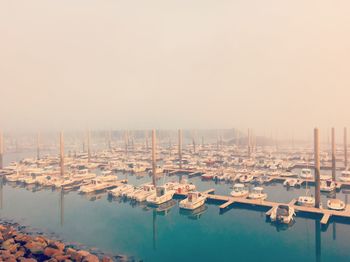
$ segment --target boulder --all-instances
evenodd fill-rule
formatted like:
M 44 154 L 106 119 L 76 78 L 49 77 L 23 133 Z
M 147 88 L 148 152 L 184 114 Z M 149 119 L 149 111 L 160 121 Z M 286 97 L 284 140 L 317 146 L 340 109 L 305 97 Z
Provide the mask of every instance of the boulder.
M 27 243 L 26 243 L 24 247 L 28 250 L 33 254 L 36 255 L 43 254 L 44 252 L 45 245 L 44 247 L 41 243 L 37 242 L 29 242 Z
M 90 254 L 88 255 L 83 258 L 83 262 L 99 262 L 99 261 L 98 257 L 92 254 Z
M 19 234 L 15 237 L 15 241 L 18 243 L 22 244 L 26 244 L 28 242 L 32 241 L 32 238 L 30 236 L 23 234 Z
M 55 241 L 51 241 L 49 244 L 49 246 L 60 250 L 63 251 L 65 248 L 65 244 L 61 243 L 63 242 Z
M 13 238 L 9 238 L 11 239 L 8 239 L 2 243 L 2 248 L 6 250 L 8 250 L 11 246 L 15 244 L 15 242 Z
M 14 255 L 17 260 L 19 257 L 23 257 L 25 255 L 25 251 L 22 249 L 21 249 L 17 251 Z
M 113 259 L 109 257 L 106 256 L 102 258 L 102 262 L 113 262 Z
M 70 258 L 70 255 L 58 255 L 54 257 L 58 262 L 63 262 L 69 260 L 70 260 L 71 256 Z
M 37 262 L 37 260 L 33 258 L 29 258 L 21 257 L 23 258 L 19 258 L 18 261 L 23 262 Z
M 46 247 L 44 250 L 44 255 L 48 257 L 52 257 L 56 255 L 62 255 L 63 253 L 62 251 L 55 248 L 50 247 Z

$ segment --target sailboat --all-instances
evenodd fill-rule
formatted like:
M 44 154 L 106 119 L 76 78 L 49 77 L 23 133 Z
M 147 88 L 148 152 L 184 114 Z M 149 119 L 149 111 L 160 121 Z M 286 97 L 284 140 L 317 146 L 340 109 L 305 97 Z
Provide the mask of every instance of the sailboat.
M 306 179 L 306 195 L 304 196 L 299 196 L 297 203 L 298 205 L 303 206 L 314 207 L 315 205 L 315 198 L 309 195 L 308 181 Z M 308 169 L 302 169 L 305 170 L 310 170 Z M 308 161 L 307 162 L 308 164 Z M 310 173 L 311 175 L 311 172 Z

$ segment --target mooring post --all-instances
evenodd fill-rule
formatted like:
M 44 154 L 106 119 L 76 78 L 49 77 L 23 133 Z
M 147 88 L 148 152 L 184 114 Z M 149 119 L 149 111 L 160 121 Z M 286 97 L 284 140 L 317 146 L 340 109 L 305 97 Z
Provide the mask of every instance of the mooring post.
M 320 129 L 316 128 L 314 130 L 314 152 L 315 170 L 315 206 L 316 208 L 320 208 L 320 161 L 319 142 L 319 130 Z

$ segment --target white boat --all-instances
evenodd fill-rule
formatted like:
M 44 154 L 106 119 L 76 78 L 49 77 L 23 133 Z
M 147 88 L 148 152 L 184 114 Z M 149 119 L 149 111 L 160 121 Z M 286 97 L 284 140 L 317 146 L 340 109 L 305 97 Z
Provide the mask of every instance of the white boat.
M 287 179 L 283 182 L 284 187 L 285 186 L 290 187 L 295 187 L 298 183 L 298 179 L 293 178 L 289 178 Z
M 239 179 L 240 182 L 243 183 L 247 183 L 251 182 L 254 178 L 254 176 L 252 175 L 242 175 Z
M 315 198 L 310 196 L 300 196 L 297 201 L 298 205 L 302 206 L 313 207 L 315 206 Z
M 332 178 L 332 176 L 328 174 L 321 174 L 320 176 L 320 180 L 331 180 Z
M 304 168 L 301 170 L 300 176 L 301 178 L 306 179 L 312 179 L 313 177 L 313 176 L 310 169 Z
M 233 186 L 233 191 L 230 192 L 231 196 L 236 197 L 244 197 L 248 195 L 249 193 L 249 192 L 246 188 L 244 184 L 240 184 L 238 183 Z
M 267 198 L 267 194 L 262 191 L 265 190 L 261 187 L 255 187 L 253 188 L 251 193 L 249 193 L 248 198 L 253 199 L 258 199 L 265 200 Z
M 343 171 L 342 170 L 341 175 L 339 178 L 340 181 L 345 182 L 350 182 L 350 171 Z
M 79 192 L 84 193 L 91 193 L 109 188 L 114 185 L 117 180 L 116 181 L 116 176 L 102 176 L 91 180 L 91 184 L 90 184 L 83 186 L 80 187 Z
M 124 191 L 126 191 L 134 188 L 134 186 L 133 185 L 125 184 L 126 185 L 122 185 L 114 189 L 108 191 L 108 195 L 112 196 L 113 197 L 120 197 Z
M 278 207 L 274 207 L 271 213 L 270 217 L 271 221 L 287 224 L 288 224 L 294 220 L 293 216 L 295 216 L 295 212 L 294 208 L 288 205 L 283 205 L 284 204 L 280 205 L 276 206 Z
M 193 210 L 198 208 L 204 205 L 207 197 L 199 192 L 189 192 L 187 198 L 180 201 L 179 203 L 179 207 L 183 209 L 189 210 Z
M 151 195 L 155 194 L 155 188 L 153 184 L 147 184 L 149 185 L 144 185 L 142 191 L 134 195 L 134 199 L 138 202 L 141 202 L 146 201 L 147 197 L 151 196 Z
M 320 183 L 320 191 L 326 192 L 330 192 L 336 190 L 336 186 L 335 182 L 327 180 L 327 181 L 322 180 Z
M 155 205 L 159 205 L 171 200 L 175 192 L 175 190 L 169 189 L 168 190 L 166 186 L 160 186 L 156 187 L 156 194 L 147 197 L 146 201 L 150 204 Z
M 327 206 L 329 209 L 336 210 L 340 211 L 345 209 L 346 206 L 344 202 L 339 199 L 329 199 L 327 202 Z
M 295 176 L 295 174 L 291 172 L 282 172 L 280 175 L 280 176 L 285 177 L 290 177 Z

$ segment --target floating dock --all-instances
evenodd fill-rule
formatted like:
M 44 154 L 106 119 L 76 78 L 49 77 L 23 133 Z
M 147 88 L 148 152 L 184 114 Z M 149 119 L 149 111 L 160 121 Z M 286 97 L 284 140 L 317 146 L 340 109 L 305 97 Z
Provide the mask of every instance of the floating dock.
M 234 204 L 242 204 L 252 206 L 257 206 L 266 208 L 270 208 L 266 213 L 267 216 L 270 216 L 273 209 L 274 208 L 280 205 L 288 205 L 293 207 L 296 212 L 296 216 L 300 212 L 313 214 L 322 216 L 321 224 L 326 225 L 332 216 L 336 217 L 345 218 L 350 220 L 350 205 L 346 206 L 345 210 L 341 211 L 319 208 L 303 206 L 296 205 L 297 199 L 293 199 L 288 203 L 283 203 L 263 200 L 259 199 L 255 199 L 241 198 L 221 195 L 217 195 L 213 194 L 214 190 L 210 189 L 201 193 L 207 194 L 207 200 L 210 201 L 221 202 L 221 205 L 219 206 L 220 212 L 224 212 L 228 208 Z M 176 193 L 177 196 L 185 197 L 188 195 L 185 193 Z

